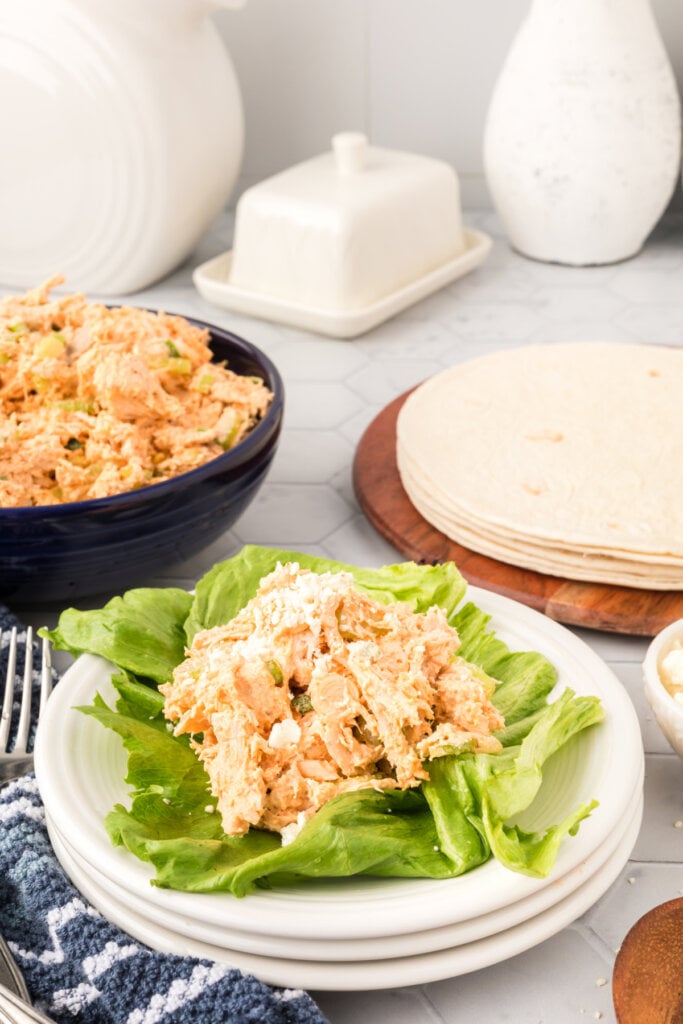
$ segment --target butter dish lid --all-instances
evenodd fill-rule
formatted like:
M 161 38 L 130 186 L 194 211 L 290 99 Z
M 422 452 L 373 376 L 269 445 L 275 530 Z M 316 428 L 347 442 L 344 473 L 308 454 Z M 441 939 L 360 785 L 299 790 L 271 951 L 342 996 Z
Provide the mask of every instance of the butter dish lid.
M 366 330 L 476 266 L 487 254 L 491 241 L 480 232 L 467 231 L 462 224 L 459 183 L 455 170 L 448 163 L 430 157 L 372 146 L 361 132 L 342 132 L 333 137 L 331 150 L 283 171 L 246 190 L 237 202 L 233 251 L 204 264 L 194 272 L 195 285 L 206 298 L 228 308 L 339 337 L 352 337 Z
M 286 169 L 258 183 L 245 191 L 238 202 L 237 214 L 246 220 L 257 211 L 284 217 L 304 230 L 316 226 L 310 219 L 318 216 L 355 230 L 362 228 L 362 220 L 375 210 L 405 217 L 398 204 L 407 196 L 420 205 L 430 201 L 429 189 L 435 186 L 440 189 L 439 201 L 453 221 L 452 226 L 457 238 L 459 210 L 459 188 L 455 170 L 444 161 L 407 152 L 392 150 L 370 145 L 366 136 L 357 132 L 343 132 L 333 136 L 330 150 Z M 328 224 L 322 220 L 317 227 L 322 232 Z

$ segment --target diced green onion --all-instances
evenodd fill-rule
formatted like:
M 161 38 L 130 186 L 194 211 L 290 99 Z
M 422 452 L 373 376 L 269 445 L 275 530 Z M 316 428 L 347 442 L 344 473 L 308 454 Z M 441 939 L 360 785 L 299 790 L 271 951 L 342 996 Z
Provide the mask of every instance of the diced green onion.
M 55 406 L 67 412 L 83 412 L 92 415 L 95 413 L 95 407 L 92 402 L 81 399 L 67 399 L 56 402 Z
M 274 680 L 276 685 L 279 686 L 283 683 L 283 674 L 279 665 L 276 661 L 272 660 L 268 662 L 268 669 Z
M 192 365 L 190 360 L 179 356 L 175 357 L 172 357 L 165 361 L 162 368 L 169 372 L 180 375 L 189 375 L 192 371 Z
M 55 358 L 63 354 L 67 343 L 63 336 L 57 332 L 52 332 L 51 334 L 41 337 L 37 344 L 35 349 L 36 355 L 40 358 Z
M 303 715 L 313 710 L 313 705 L 310 696 L 306 693 L 295 696 L 291 701 L 290 705 L 292 709 L 297 711 Z
M 232 421 L 232 426 L 228 431 L 217 439 L 224 451 L 229 450 L 233 445 L 240 429 L 241 421 L 235 409 L 226 410 L 226 420 L 229 411 Z

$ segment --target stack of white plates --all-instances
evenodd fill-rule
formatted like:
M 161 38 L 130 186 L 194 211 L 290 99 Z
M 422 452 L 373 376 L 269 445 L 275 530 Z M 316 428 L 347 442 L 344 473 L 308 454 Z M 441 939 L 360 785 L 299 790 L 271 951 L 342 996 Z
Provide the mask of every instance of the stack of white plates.
M 507 870 L 493 860 L 463 876 L 449 880 L 356 878 L 318 882 L 254 893 L 240 900 L 226 894 L 195 894 L 152 887 L 153 870 L 124 849 L 111 847 L 103 820 L 115 803 L 127 803 L 125 775 L 126 756 L 118 736 L 74 708 L 91 702 L 96 690 L 110 698 L 110 663 L 85 655 L 70 668 L 50 699 L 37 738 L 36 771 L 54 847 L 65 870 L 85 897 L 110 920 L 153 949 L 208 958 L 234 965 L 271 984 L 314 989 L 360 990 L 424 983 L 480 969 L 521 952 L 556 933 L 586 911 L 609 888 L 626 863 L 636 841 L 642 818 L 643 753 L 638 720 L 622 685 L 595 653 L 566 629 L 526 607 L 472 587 L 467 596 L 492 615 L 491 627 L 512 649 L 542 651 L 559 670 L 557 694 L 566 687 L 601 698 L 606 720 L 580 735 L 546 765 L 543 785 L 526 826 L 563 819 L 577 804 L 596 798 L 600 803 L 575 836 L 565 838 L 552 873 L 547 879 L 533 879 Z

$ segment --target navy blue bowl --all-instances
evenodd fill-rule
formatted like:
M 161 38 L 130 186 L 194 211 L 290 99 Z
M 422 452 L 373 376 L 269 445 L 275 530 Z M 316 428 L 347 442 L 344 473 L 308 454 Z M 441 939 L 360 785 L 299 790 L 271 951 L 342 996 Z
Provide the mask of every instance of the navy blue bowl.
M 277 448 L 283 416 L 284 389 L 281 377 L 273 362 L 255 346 L 230 332 L 187 317 L 190 323 L 210 329 L 210 344 L 216 360 L 225 360 L 236 373 L 261 377 L 274 395 L 266 415 L 246 438 L 232 449 L 201 466 L 169 480 L 110 497 L 56 505 L 0 509 L 0 600 L 14 606 L 64 604 L 89 595 L 122 592 L 164 567 L 193 556 L 231 527 L 252 501 L 262 483 Z

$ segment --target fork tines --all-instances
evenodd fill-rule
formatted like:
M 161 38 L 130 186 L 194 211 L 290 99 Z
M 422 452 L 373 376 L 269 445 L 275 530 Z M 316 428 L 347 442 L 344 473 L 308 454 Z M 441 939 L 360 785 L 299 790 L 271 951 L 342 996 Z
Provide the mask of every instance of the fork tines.
M 10 734 L 15 696 L 15 688 L 18 642 L 18 629 L 13 626 L 10 636 L 4 692 L 0 717 L 0 754 L 26 755 L 30 728 L 33 685 L 33 629 L 27 626 L 26 633 L 24 669 L 21 690 L 19 717 L 13 743 L 10 750 Z M 49 642 L 43 637 L 41 657 L 39 714 L 41 713 L 52 688 L 52 677 Z

